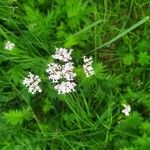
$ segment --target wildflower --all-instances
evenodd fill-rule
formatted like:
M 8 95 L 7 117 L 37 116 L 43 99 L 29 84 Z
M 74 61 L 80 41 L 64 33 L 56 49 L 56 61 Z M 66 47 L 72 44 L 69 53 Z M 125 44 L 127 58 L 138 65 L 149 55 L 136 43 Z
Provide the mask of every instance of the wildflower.
M 74 82 L 66 81 L 67 82 L 64 81 L 59 84 L 55 85 L 55 87 L 54 87 L 58 92 L 58 94 L 65 94 L 75 91 L 76 84 Z
M 52 63 L 48 64 L 48 69 L 47 67 L 46 71 L 49 75 L 49 79 L 55 84 L 54 87 L 58 92 L 58 94 L 64 94 L 69 93 L 73 91 L 75 91 L 76 84 L 74 82 L 74 78 L 76 75 L 77 74 L 73 72 L 74 68 L 74 63 L 69 60 L 73 60 L 72 59 L 71 55 L 72 51 L 71 49 L 70 51 L 64 48 L 56 48 L 56 51 L 54 55 L 52 55 L 53 58 L 61 61 L 64 62 L 60 64 L 56 63 Z
M 92 66 L 93 60 L 93 58 L 91 57 L 87 58 L 86 56 L 83 56 L 84 65 L 83 66 L 84 71 L 87 77 L 89 77 L 93 75 L 94 75 L 94 71 Z
M 123 104 L 124 109 L 122 111 L 123 114 L 124 112 L 125 116 L 129 116 L 129 114 L 131 110 L 131 106 L 129 105 Z
M 68 62 L 62 65 L 60 65 L 56 63 L 52 63 L 48 64 L 48 67 L 46 71 L 49 75 L 49 79 L 52 80 L 53 83 L 57 83 L 57 85 L 55 87 L 56 91 L 57 89 L 59 94 L 61 93 L 62 94 L 68 93 L 72 91 L 74 91 L 75 84 L 73 84 L 74 78 L 76 75 L 77 74 L 73 72 L 74 67 L 72 62 Z M 63 80 L 63 81 L 61 84 L 60 82 Z M 63 90 L 64 87 L 64 92 Z M 73 82 L 70 82 L 71 81 Z M 72 90 L 69 90 L 70 89 Z
M 42 91 L 39 85 L 38 85 L 41 81 L 41 80 L 38 75 L 33 75 L 30 71 L 28 75 L 23 81 L 23 86 L 24 84 L 27 88 L 28 86 L 28 91 L 33 94 L 36 94 L 37 92 L 41 93 Z
M 13 48 L 14 50 L 15 44 L 10 42 L 11 41 L 7 41 L 5 45 L 5 49 L 11 51 L 12 51 Z
M 63 65 L 62 66 L 62 78 L 66 79 L 68 81 L 73 81 L 75 76 L 76 76 L 76 73 L 73 72 L 74 66 L 72 62 L 68 62 Z
M 71 54 L 72 52 L 72 50 L 68 50 L 64 48 L 56 48 L 56 51 L 54 55 L 51 56 L 55 59 L 57 59 L 61 61 L 66 62 L 70 60 L 72 60 Z
M 48 69 L 47 67 L 46 71 L 49 75 L 49 79 L 51 79 L 53 83 L 58 83 L 58 82 L 62 77 L 62 71 L 61 73 L 62 68 L 61 65 L 55 63 L 51 63 L 49 64 L 48 65 Z

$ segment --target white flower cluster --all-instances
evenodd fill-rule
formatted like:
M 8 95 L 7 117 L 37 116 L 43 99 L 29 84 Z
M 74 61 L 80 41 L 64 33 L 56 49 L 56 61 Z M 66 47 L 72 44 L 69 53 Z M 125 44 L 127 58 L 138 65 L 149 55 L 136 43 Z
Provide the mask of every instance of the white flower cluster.
M 70 50 L 63 48 L 56 48 L 55 54 L 51 56 L 56 60 L 58 60 L 56 63 L 54 62 L 49 63 L 47 68 L 46 71 L 48 74 L 49 81 L 50 79 L 54 85 L 54 89 L 58 91 L 58 94 L 65 94 L 70 93 L 75 91 L 76 83 L 74 82 L 75 76 L 76 78 L 76 73 L 74 73 L 74 64 L 72 61 L 72 49 Z M 42 92 L 42 91 L 38 84 L 42 81 L 41 80 L 38 75 L 33 75 L 30 71 L 28 77 L 23 80 L 23 84 L 27 87 L 28 87 L 29 92 L 33 94 Z M 85 55 L 83 58 L 84 63 L 83 68 L 86 75 L 88 77 L 95 74 L 92 66 L 93 60 L 93 58 L 91 57 L 87 58 Z
M 33 75 L 30 71 L 28 75 L 23 81 L 23 86 L 24 84 L 27 88 L 28 86 L 28 91 L 33 94 L 36 94 L 37 92 L 41 93 L 42 91 L 39 85 L 38 85 L 41 81 L 41 80 L 38 75 Z
M 12 51 L 13 48 L 14 50 L 15 44 L 10 42 L 11 41 L 7 41 L 5 44 L 5 49 L 11 51 Z
M 51 56 L 55 59 L 57 59 L 64 62 L 68 62 L 68 61 L 72 60 L 71 53 L 72 55 L 72 49 L 70 50 L 63 48 L 56 48 L 55 54 Z
M 131 110 L 131 106 L 126 104 L 123 104 L 124 109 L 122 111 L 123 114 L 124 112 L 125 116 L 129 116 L 129 114 Z
M 94 75 L 94 71 L 92 66 L 93 60 L 94 59 L 90 56 L 88 59 L 86 56 L 83 56 L 83 61 L 84 63 L 83 68 L 85 73 L 87 77 L 89 77 L 93 75 Z
M 49 75 L 49 79 L 52 80 L 53 83 L 58 83 L 59 79 L 60 81 L 61 76 L 62 72 L 61 74 L 61 69 L 62 69 L 61 65 L 54 63 L 49 63 L 48 65 L 48 69 L 47 67 L 46 71 Z
M 68 81 L 64 81 L 59 84 L 55 85 L 55 87 L 54 87 L 58 92 L 58 94 L 63 94 L 70 93 L 75 91 L 76 84 L 73 82 Z
M 52 80 L 53 83 L 55 83 L 55 87 L 54 87 L 58 92 L 60 94 L 66 94 L 75 91 L 76 84 L 74 82 L 74 78 L 76 75 L 77 74 L 73 72 L 74 66 L 73 62 L 71 62 L 72 58 L 71 56 L 72 50 L 68 50 L 64 48 L 56 48 L 56 51 L 54 55 L 52 55 L 53 58 L 57 60 L 59 60 L 63 62 L 63 64 L 53 63 L 49 63 L 46 71 L 49 75 L 49 79 Z

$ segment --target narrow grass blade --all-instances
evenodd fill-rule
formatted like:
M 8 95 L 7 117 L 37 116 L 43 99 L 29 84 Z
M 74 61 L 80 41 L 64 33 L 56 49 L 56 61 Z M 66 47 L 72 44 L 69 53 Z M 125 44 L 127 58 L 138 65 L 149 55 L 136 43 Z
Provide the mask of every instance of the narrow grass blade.
M 103 22 L 107 20 L 102 19 L 104 20 L 99 20 L 88 26 L 74 34 L 73 36 L 76 36 L 83 33 L 84 32 L 97 25 L 98 24 Z
M 119 39 L 124 36 L 128 33 L 135 29 L 149 20 L 149 16 L 148 16 L 144 18 L 138 22 L 134 25 L 129 28 L 116 36 L 116 37 L 109 41 L 105 43 L 91 51 L 87 52 L 89 53 L 100 49 L 101 48 L 105 47 L 106 46 L 110 46 L 110 44 L 111 44 Z

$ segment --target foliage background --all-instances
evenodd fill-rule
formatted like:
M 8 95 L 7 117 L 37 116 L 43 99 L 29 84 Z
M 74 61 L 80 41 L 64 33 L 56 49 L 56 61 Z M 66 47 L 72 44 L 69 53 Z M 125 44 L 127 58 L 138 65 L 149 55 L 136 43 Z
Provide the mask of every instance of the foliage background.
M 69 149 L 80 150 L 114 150 L 149 150 L 150 144 L 150 72 L 150 26 L 148 18 L 150 11 L 150 1 L 148 0 L 82 0 L 18 0 L 0 0 L 0 114 L 0 149 L 5 150 L 44 150 L 48 149 L 57 150 L 65 150 Z M 57 94 L 47 77 L 45 71 L 48 63 L 51 59 L 51 56 L 54 52 L 55 46 L 59 47 L 74 48 L 73 58 L 78 76 L 76 80 L 78 84 L 77 91 L 69 95 L 62 96 Z M 29 71 L 39 75 L 43 81 L 41 85 L 43 90 L 42 94 L 32 96 L 22 84 L 23 79 Z M 90 78 L 85 78 L 82 69 L 82 55 L 93 56 L 94 60 L 94 67 L 96 74 Z M 125 117 L 121 112 L 123 103 L 131 104 L 132 110 L 130 117 Z M 124 33 L 145 17 L 147 21 L 144 22 L 127 34 L 124 34 L 114 42 L 107 43 L 107 42 Z M 12 52 L 4 50 L 5 42 L 9 40 L 17 45 Z

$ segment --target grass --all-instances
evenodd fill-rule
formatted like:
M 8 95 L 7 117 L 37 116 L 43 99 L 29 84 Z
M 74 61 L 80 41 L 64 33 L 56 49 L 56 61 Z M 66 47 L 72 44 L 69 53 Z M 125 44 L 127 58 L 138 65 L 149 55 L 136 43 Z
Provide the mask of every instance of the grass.
M 50 1 L 46 0 L 33 0 L 25 1 L 19 0 L 15 1 L 7 0 L 0 0 L 0 98 L 0 149 L 5 150 L 44 150 L 48 149 L 53 150 L 104 150 L 149 150 L 150 144 L 150 134 L 149 130 L 150 126 L 149 114 L 150 110 L 150 81 L 149 67 L 150 65 L 150 41 L 149 37 L 150 31 L 149 19 L 150 9 L 150 4 L 149 0 L 123 0 L 125 1 L 117 0 L 114 1 L 108 0 L 101 1 L 97 0 L 71 0 L 54 0 Z M 68 49 L 73 49 L 72 57 L 75 65 L 75 71 L 77 75 L 75 81 L 77 85 L 75 92 L 64 95 L 59 95 L 50 81 L 46 72 L 47 64 L 53 61 L 51 56 L 55 51 L 55 47 L 64 47 Z M 39 94 L 33 95 L 29 93 L 27 88 L 21 83 L 29 72 L 39 75 L 42 80 L 41 87 L 43 91 Z M 94 60 L 93 67 L 96 75 L 86 78 L 82 68 L 83 62 L 82 55 L 92 56 Z M 121 112 L 123 108 L 122 104 L 129 104 L 131 108 L 130 116 L 126 116 Z M 11 52 L 4 48 L 7 41 L 15 42 L 15 47 Z

